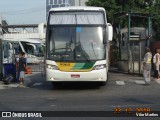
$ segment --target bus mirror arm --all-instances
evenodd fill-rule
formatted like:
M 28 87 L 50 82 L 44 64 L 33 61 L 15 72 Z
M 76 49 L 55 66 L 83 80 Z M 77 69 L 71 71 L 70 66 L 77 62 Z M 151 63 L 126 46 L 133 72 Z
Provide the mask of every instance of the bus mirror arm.
M 106 33 L 104 33 L 103 38 L 103 44 L 107 44 L 107 38 Z
M 104 39 L 103 42 L 103 44 L 107 44 L 106 39 Z

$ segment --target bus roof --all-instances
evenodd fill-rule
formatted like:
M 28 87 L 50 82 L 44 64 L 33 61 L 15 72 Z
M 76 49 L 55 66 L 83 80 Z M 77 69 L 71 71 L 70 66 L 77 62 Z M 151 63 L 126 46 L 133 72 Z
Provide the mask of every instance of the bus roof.
M 106 10 L 102 7 L 97 7 L 83 6 L 72 6 L 68 7 L 63 7 L 53 8 L 49 10 L 52 11 L 74 11 L 72 10 L 77 11 L 81 10 L 92 11 L 100 11 L 98 10 L 103 11 L 104 11 Z

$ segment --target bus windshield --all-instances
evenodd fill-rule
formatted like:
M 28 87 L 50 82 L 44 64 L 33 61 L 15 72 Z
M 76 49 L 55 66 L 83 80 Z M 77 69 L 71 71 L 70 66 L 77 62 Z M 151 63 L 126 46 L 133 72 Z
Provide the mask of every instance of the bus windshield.
M 103 42 L 103 30 L 104 28 L 100 26 L 94 27 L 71 27 L 57 26 L 59 27 L 55 27 L 49 30 L 48 34 L 49 42 L 48 40 L 49 47 L 47 48 L 49 52 L 48 53 L 48 58 L 52 60 L 59 61 L 80 61 L 101 60 L 105 59 L 105 48 Z
M 23 46 L 26 53 L 31 54 L 42 54 L 43 53 L 42 48 L 42 47 L 41 43 L 35 43 L 25 42 L 21 42 Z

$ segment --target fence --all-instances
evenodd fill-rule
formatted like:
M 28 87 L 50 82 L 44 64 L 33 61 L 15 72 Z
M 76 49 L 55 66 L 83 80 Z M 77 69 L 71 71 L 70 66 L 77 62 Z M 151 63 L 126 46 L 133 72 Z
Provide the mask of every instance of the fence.
M 27 62 L 27 67 L 29 71 L 28 70 L 28 74 L 30 74 L 34 72 L 37 72 L 42 73 L 43 76 L 45 73 L 45 63 L 44 54 L 42 53 L 28 54 L 26 52 L 25 58 L 26 56 Z M 11 55 L 9 56 L 4 60 L 3 59 L 3 63 L 7 63 L 5 64 L 10 63 L 16 64 L 15 63 L 16 57 L 19 57 L 16 55 L 12 54 L 12 57 Z M 26 73 L 27 75 L 27 72 Z
M 40 53 L 36 53 L 34 54 L 26 54 L 27 62 L 27 67 L 30 68 L 31 72 L 39 72 L 43 74 L 44 74 L 45 70 L 45 65 L 44 54 Z

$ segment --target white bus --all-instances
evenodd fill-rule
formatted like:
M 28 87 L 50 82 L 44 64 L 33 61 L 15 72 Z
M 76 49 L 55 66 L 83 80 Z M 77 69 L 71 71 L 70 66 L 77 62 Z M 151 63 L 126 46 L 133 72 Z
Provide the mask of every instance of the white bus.
M 27 63 L 37 63 L 43 60 L 44 60 L 44 53 L 43 48 L 44 42 L 40 41 L 42 40 L 34 39 L 13 39 L 8 40 L 3 40 L 3 53 L 4 51 L 3 58 L 3 63 L 9 63 L 13 62 L 13 55 L 17 55 L 20 51 L 25 52 L 26 56 L 25 56 L 27 59 Z
M 113 30 L 111 24 L 107 23 L 106 13 L 104 8 L 98 7 L 79 7 L 68 7 L 54 8 L 49 11 L 49 15 L 47 24 L 46 37 L 46 81 L 52 81 L 54 85 L 58 85 L 62 82 L 73 81 L 77 82 L 78 81 L 82 81 L 99 82 L 103 83 L 102 85 L 106 84 L 108 72 L 108 56 L 109 46 L 108 42 L 112 40 Z

